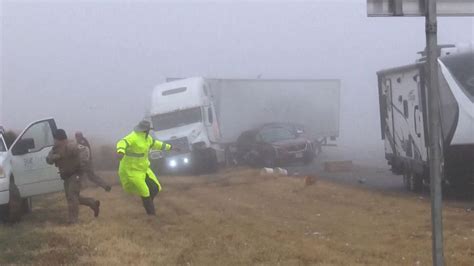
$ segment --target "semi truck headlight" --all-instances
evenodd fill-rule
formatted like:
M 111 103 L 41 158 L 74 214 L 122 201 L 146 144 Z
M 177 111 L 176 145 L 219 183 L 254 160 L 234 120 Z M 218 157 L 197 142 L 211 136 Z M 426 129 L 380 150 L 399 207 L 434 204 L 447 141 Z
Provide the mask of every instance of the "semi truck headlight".
M 169 167 L 173 168 L 177 167 L 177 161 L 175 160 L 170 160 L 169 165 Z
M 189 159 L 188 158 L 184 158 L 183 161 L 184 164 L 188 164 L 189 163 Z

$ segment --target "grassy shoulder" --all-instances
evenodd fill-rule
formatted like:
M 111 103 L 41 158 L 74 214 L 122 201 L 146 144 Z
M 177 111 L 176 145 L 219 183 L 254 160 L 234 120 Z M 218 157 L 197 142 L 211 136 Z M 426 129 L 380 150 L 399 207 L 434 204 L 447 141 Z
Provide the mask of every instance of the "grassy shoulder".
M 145 216 L 139 197 L 126 195 L 117 184 L 109 194 L 98 188 L 88 188 L 82 194 L 102 200 L 100 218 L 94 219 L 91 211 L 82 206 L 79 225 L 66 226 L 66 204 L 63 194 L 59 193 L 42 197 L 34 201 L 33 212 L 25 217 L 22 223 L 12 226 L 3 225 L 0 231 L 0 264 L 68 264 L 73 263 L 96 264 L 199 265 L 317 265 L 431 265 L 430 205 L 428 199 L 421 199 L 416 195 L 411 196 L 389 195 L 319 180 L 314 185 L 306 186 L 303 179 L 286 177 L 264 177 L 252 170 L 223 171 L 217 175 L 196 177 L 161 177 L 164 189 L 155 201 L 158 217 L 152 218 Z M 449 265 L 471 265 L 474 260 L 474 214 L 457 208 L 446 207 L 444 211 L 446 260 Z M 109 173 L 107 177 L 116 182 L 115 174 Z

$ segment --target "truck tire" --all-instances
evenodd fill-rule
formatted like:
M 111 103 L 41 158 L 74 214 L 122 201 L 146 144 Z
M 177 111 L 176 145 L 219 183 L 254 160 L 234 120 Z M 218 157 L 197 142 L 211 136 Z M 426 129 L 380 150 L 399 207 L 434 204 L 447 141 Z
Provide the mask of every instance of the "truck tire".
M 423 184 L 423 181 L 421 176 L 412 172 L 411 170 L 407 169 L 407 171 L 405 175 L 404 174 L 404 179 L 407 189 L 412 192 L 417 192 L 415 193 L 421 192 Z
M 22 199 L 22 209 L 24 214 L 27 214 L 32 212 L 32 199 L 33 198 L 30 197 Z
M 213 173 L 217 172 L 218 168 L 218 164 L 216 151 L 215 151 L 212 149 L 208 149 L 206 152 L 206 169 L 208 173 Z
M 9 194 L 10 194 L 7 212 L 6 218 L 6 222 L 11 223 L 16 223 L 20 221 L 23 213 L 22 203 L 22 199 L 19 192 L 18 188 L 14 182 L 14 181 L 13 177 L 10 182 Z
M 226 167 L 232 167 L 236 166 L 235 160 L 231 150 L 229 147 L 226 147 L 225 152 L 225 163 Z

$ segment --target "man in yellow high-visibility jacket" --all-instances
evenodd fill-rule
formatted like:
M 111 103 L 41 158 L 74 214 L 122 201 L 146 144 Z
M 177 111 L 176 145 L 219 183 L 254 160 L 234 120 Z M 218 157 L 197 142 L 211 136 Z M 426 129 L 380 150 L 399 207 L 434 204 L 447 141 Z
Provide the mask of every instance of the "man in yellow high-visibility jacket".
M 144 120 L 137 125 L 132 132 L 117 143 L 117 153 L 120 160 L 119 172 L 120 180 L 124 190 L 129 193 L 141 196 L 145 210 L 148 215 L 155 215 L 154 198 L 162 188 L 156 176 L 150 168 L 150 163 L 148 157 L 150 149 L 157 150 L 168 151 L 172 148 L 170 144 L 166 144 L 160 141 L 154 139 L 148 134 L 151 129 L 151 125 L 149 121 Z

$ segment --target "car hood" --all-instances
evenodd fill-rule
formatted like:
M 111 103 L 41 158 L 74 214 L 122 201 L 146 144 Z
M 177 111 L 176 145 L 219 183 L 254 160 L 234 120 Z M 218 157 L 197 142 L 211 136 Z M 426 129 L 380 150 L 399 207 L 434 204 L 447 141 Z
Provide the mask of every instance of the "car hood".
M 298 139 L 284 140 L 271 143 L 270 144 L 276 147 L 278 147 L 282 148 L 294 146 L 308 143 L 308 140 L 303 138 L 296 138 Z

